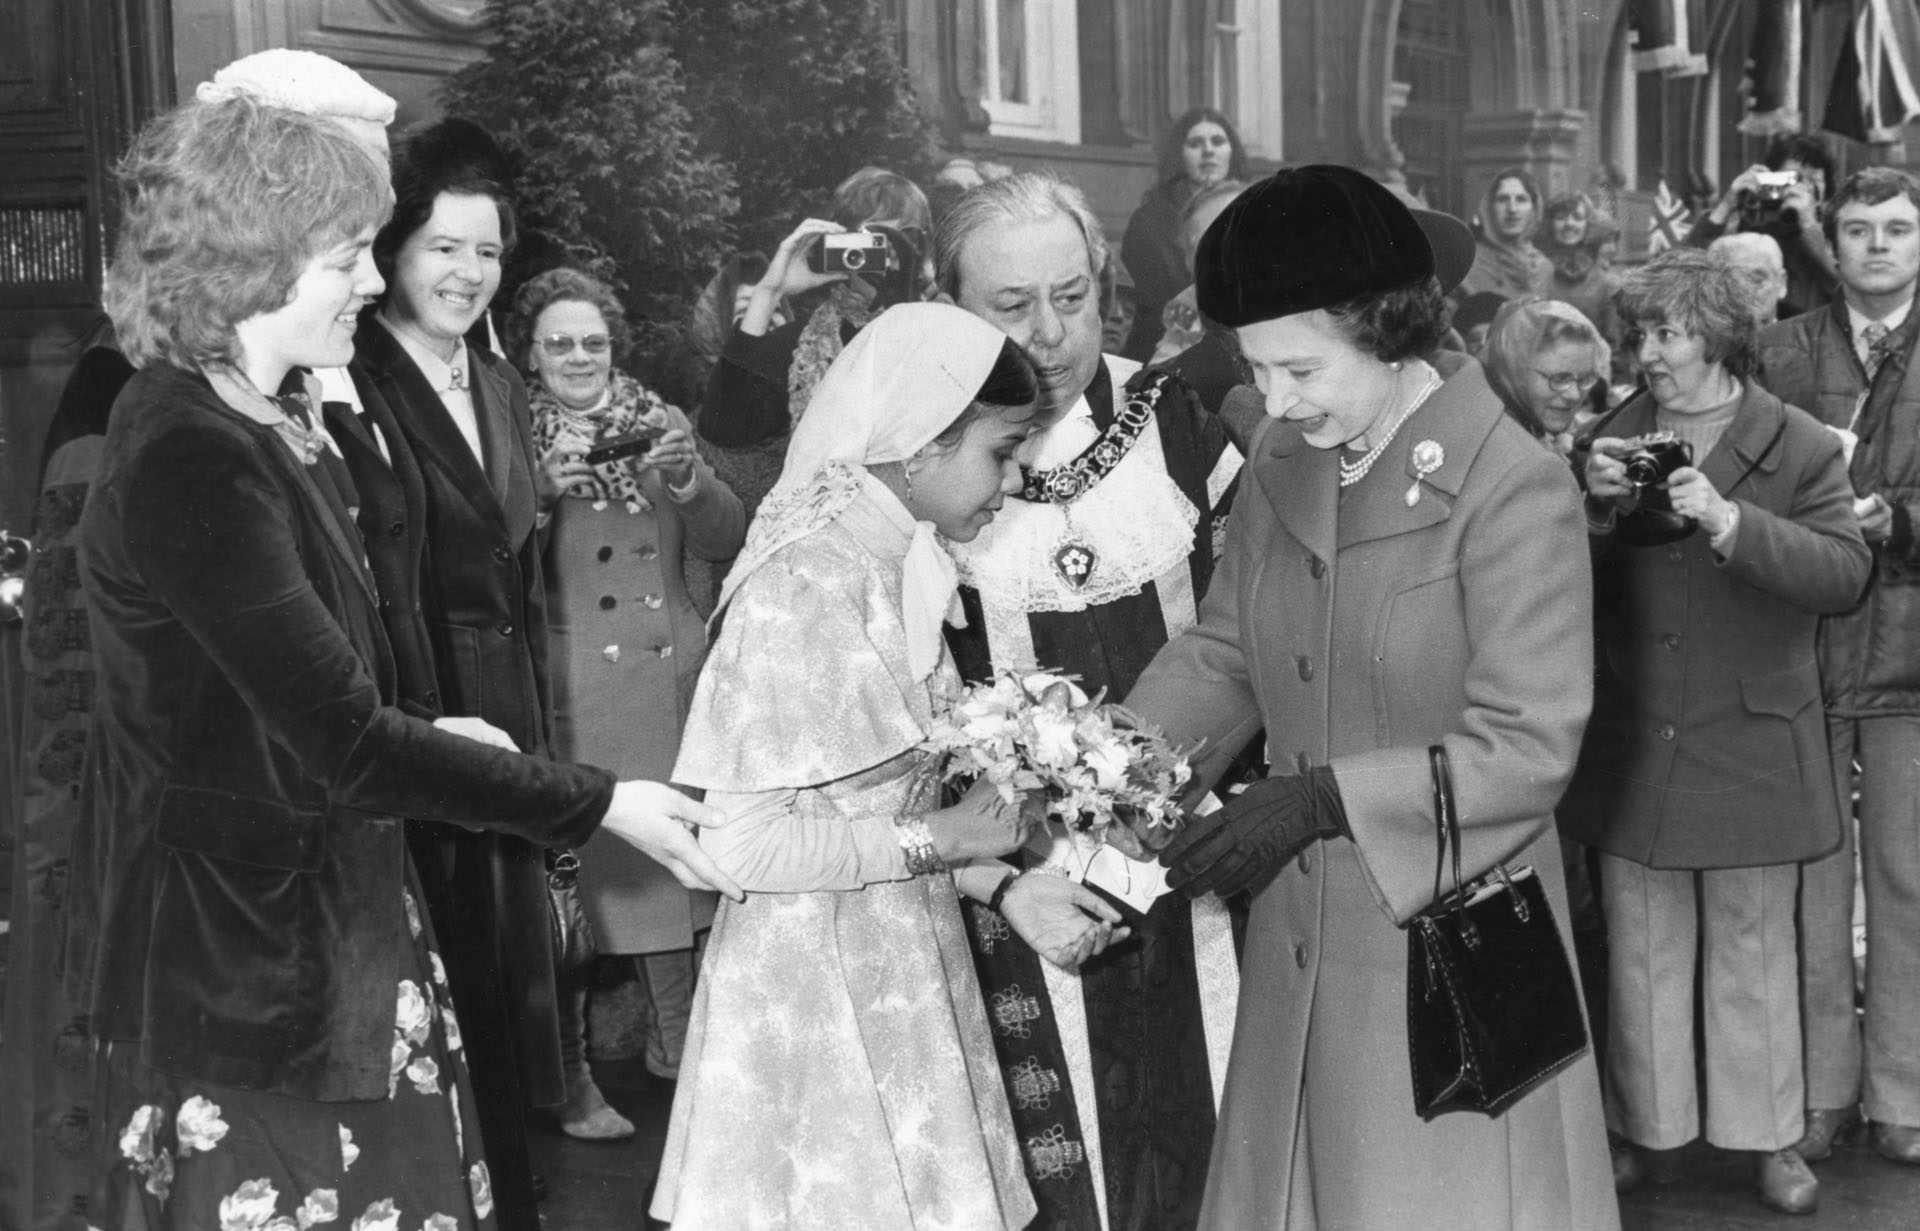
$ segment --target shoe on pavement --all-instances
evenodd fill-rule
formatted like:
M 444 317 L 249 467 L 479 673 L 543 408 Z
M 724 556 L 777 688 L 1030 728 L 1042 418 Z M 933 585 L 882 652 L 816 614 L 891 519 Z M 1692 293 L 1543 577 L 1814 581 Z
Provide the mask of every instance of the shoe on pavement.
M 568 1099 L 556 1112 L 562 1132 L 569 1137 L 580 1140 L 608 1142 L 630 1139 L 636 1135 L 636 1126 L 607 1102 L 589 1074 L 568 1082 Z
M 1680 1178 L 1680 1160 L 1685 1147 L 1665 1149 L 1643 1148 L 1624 1141 L 1614 1140 L 1610 1146 L 1615 1192 L 1626 1192 L 1649 1182 L 1662 1185 L 1673 1183 Z
M 1875 1122 L 1871 1131 L 1871 1140 L 1874 1148 L 1882 1157 L 1894 1162 L 1909 1165 L 1920 1165 L 1920 1128 Z
M 1761 1202 L 1768 1207 L 1790 1214 L 1811 1214 L 1818 1206 L 1819 1182 L 1795 1148 L 1789 1147 L 1775 1152 L 1759 1156 L 1756 1171 Z
M 1809 1109 L 1805 1115 L 1805 1134 L 1794 1148 L 1804 1161 L 1822 1161 L 1829 1158 L 1836 1144 L 1847 1144 L 1854 1139 L 1862 1122 L 1857 1105 L 1835 1109 Z

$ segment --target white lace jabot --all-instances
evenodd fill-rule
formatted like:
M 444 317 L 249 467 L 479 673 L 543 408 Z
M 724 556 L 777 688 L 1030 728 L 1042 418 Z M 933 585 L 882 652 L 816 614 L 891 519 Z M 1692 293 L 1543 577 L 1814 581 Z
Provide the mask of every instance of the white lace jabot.
M 993 522 L 972 542 L 947 544 L 962 583 L 978 589 L 986 606 L 1023 611 L 1081 611 L 1137 592 L 1191 555 L 1199 513 L 1168 474 L 1158 428 L 1149 427 L 1115 469 L 1069 505 L 1008 499 Z M 1061 578 L 1054 565 L 1054 555 L 1069 536 L 1069 518 L 1072 538 L 1091 546 L 1098 564 L 1084 589 L 1075 590 Z M 1118 400 L 1139 364 L 1107 355 L 1105 361 Z M 1062 422 L 1069 425 L 1085 411 L 1085 398 Z M 1035 457 L 1049 455 L 1042 440 Z

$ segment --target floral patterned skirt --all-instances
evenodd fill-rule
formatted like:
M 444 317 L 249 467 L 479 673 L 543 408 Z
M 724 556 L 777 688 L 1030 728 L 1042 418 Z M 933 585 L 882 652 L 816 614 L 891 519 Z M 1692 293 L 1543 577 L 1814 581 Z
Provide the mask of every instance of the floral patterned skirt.
M 405 904 L 411 939 L 398 988 L 388 1097 L 379 1101 L 324 1103 L 170 1077 L 138 1062 L 136 1044 L 112 1044 L 103 1049 L 100 1103 L 110 1138 L 101 1143 L 106 1165 L 87 1222 L 101 1231 L 415 1231 L 492 1231 L 495 1225 L 489 1175 L 473 1113 L 473 1097 L 458 1024 L 439 957 L 409 887 Z

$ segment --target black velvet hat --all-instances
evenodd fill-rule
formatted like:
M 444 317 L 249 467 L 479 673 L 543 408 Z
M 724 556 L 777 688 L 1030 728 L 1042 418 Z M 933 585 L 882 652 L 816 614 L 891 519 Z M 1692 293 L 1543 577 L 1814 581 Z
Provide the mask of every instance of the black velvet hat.
M 1430 227 L 1380 183 L 1351 167 L 1313 165 L 1278 172 L 1247 189 L 1224 210 L 1203 235 L 1195 256 L 1197 301 L 1202 313 L 1221 325 L 1235 327 L 1337 305 L 1380 292 L 1412 286 L 1440 272 L 1455 282 L 1472 263 L 1472 234 L 1446 215 L 1432 214 Z M 1436 261 L 1436 246 L 1445 256 Z

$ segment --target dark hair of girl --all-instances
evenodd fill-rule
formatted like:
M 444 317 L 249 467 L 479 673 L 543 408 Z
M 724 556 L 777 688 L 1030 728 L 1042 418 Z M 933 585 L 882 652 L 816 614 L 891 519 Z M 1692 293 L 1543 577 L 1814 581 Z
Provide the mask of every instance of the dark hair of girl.
M 981 415 L 984 407 L 1011 421 L 1022 421 L 1030 415 L 1039 397 L 1040 388 L 1036 370 L 1023 349 L 1009 338 L 1004 341 L 999 355 L 973 399 L 955 420 L 934 438 L 934 446 L 944 449 L 957 445 L 967 430 Z M 1018 410 L 1027 414 L 1013 415 L 1004 412 Z

